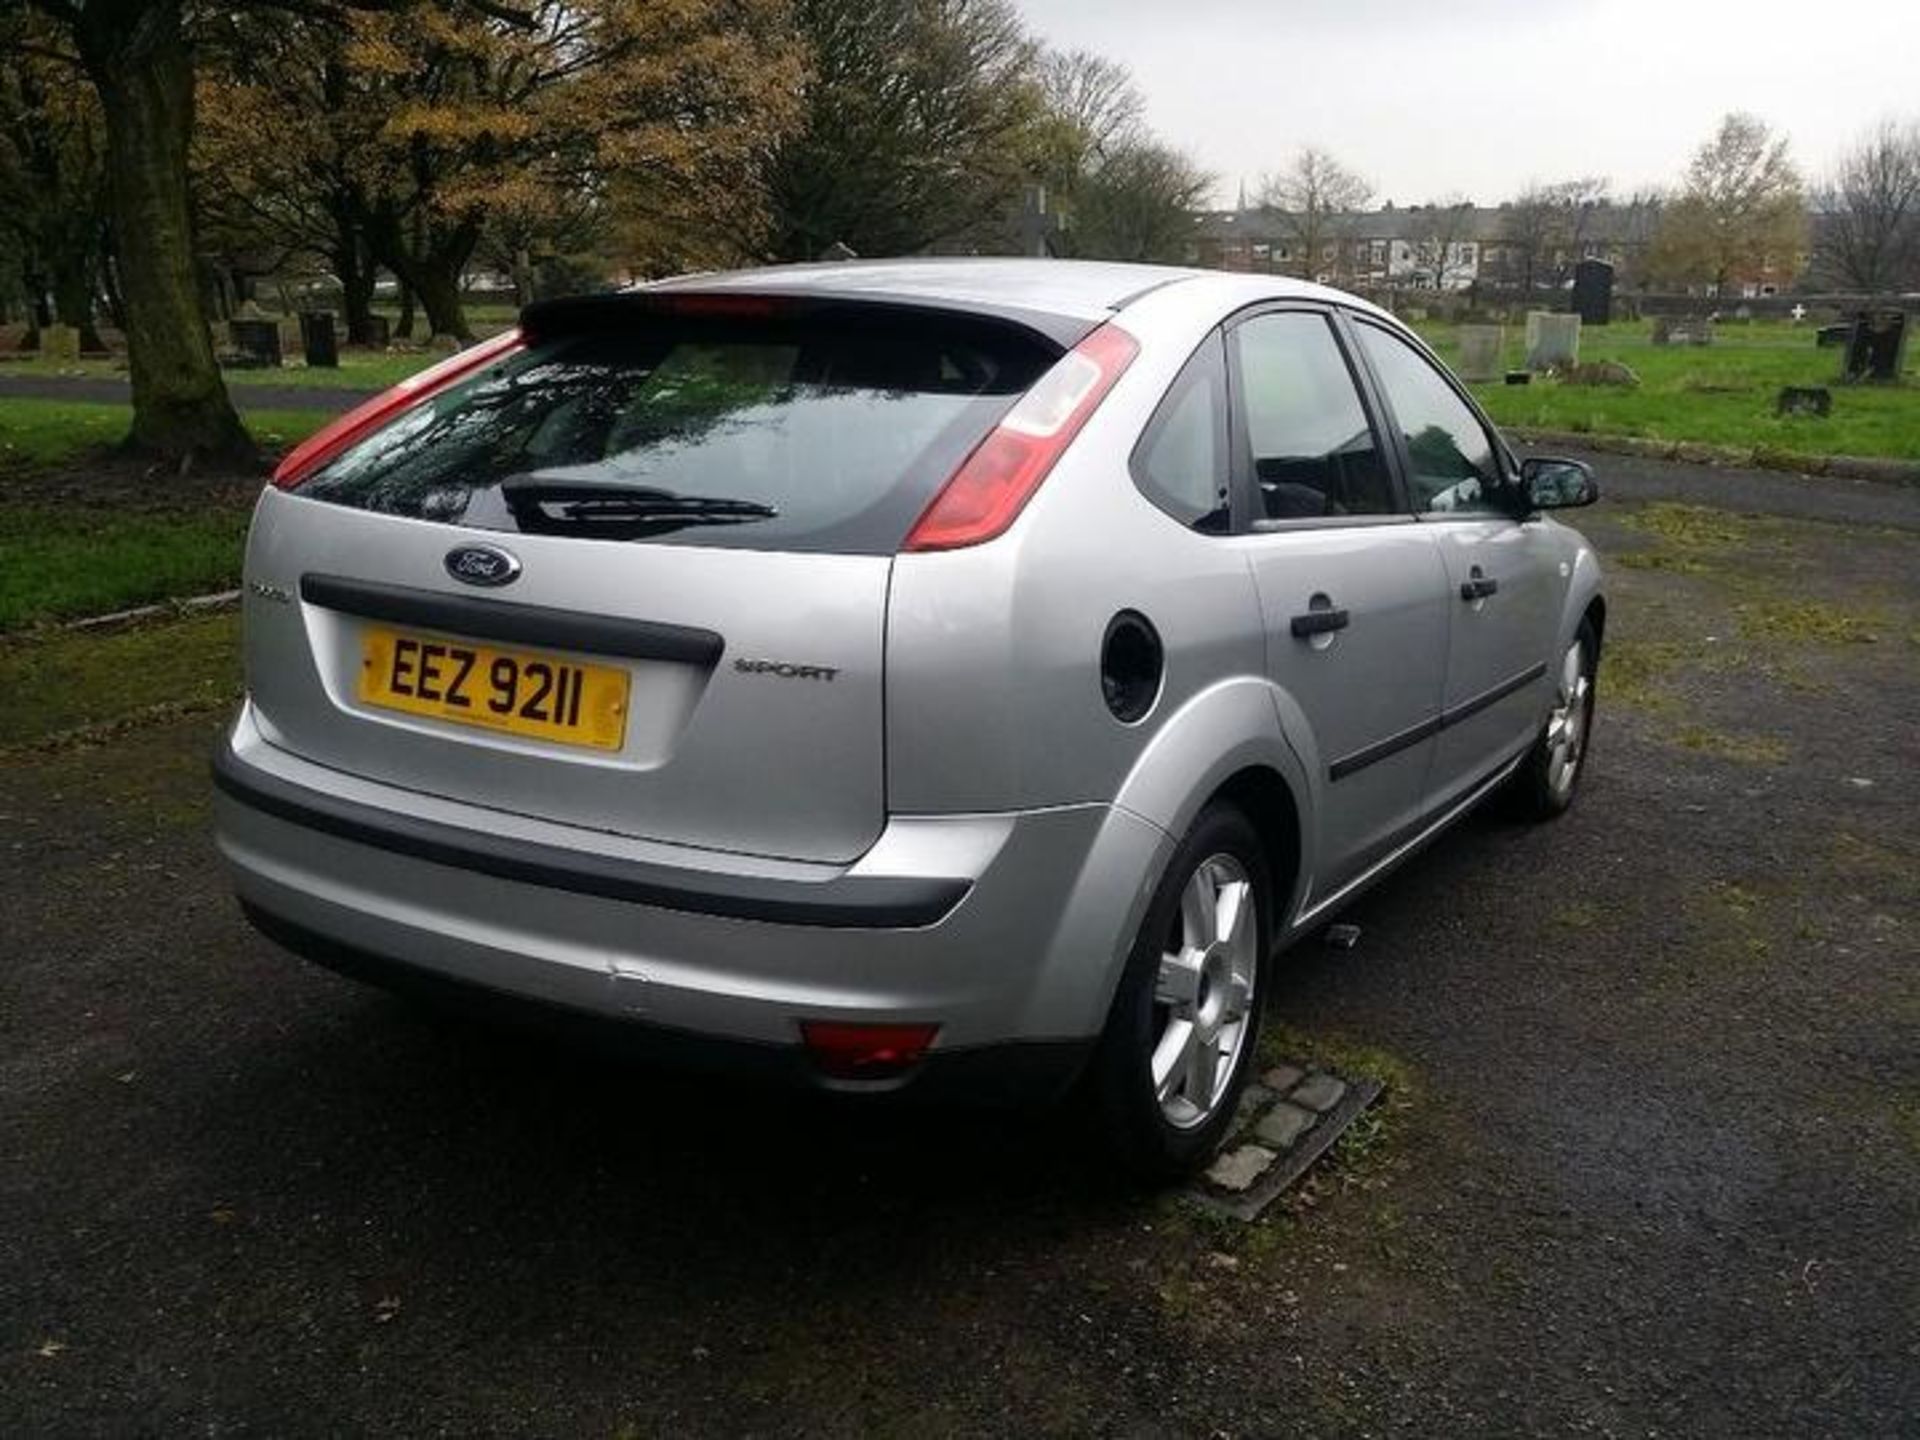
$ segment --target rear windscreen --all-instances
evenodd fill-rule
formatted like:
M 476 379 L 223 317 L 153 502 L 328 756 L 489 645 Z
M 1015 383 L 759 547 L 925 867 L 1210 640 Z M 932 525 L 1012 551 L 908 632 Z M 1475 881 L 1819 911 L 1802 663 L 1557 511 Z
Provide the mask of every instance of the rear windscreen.
M 1057 356 L 1047 343 L 1001 327 L 916 314 L 856 311 L 779 321 L 638 315 L 629 328 L 544 339 L 413 409 L 338 455 L 297 488 L 306 497 L 388 514 L 492 529 L 737 547 L 891 553 L 955 467 Z

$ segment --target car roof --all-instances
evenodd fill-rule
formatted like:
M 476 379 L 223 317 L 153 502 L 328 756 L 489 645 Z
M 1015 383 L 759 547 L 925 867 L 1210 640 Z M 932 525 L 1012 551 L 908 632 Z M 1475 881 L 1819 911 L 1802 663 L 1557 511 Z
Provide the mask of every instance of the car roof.
M 627 292 L 721 292 L 906 304 L 965 311 L 1027 321 L 1068 344 L 1147 294 L 1196 281 L 1219 282 L 1229 277 L 1222 271 L 1146 263 L 1015 257 L 919 257 L 796 264 L 688 274 L 636 286 Z M 1234 289 L 1273 299 L 1296 298 L 1364 305 L 1355 298 L 1308 282 L 1277 275 L 1242 275 Z
M 990 257 L 954 257 L 846 261 L 783 265 L 679 276 L 638 288 L 653 290 L 695 290 L 913 301 L 955 308 L 1015 307 L 1096 321 L 1103 320 L 1141 294 L 1208 273 L 1174 266 L 1118 262 Z

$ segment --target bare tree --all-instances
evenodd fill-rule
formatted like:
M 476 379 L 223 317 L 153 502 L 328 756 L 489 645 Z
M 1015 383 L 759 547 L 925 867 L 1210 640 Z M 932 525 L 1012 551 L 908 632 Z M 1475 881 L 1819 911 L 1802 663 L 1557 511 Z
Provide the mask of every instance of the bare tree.
M 1456 196 L 1423 208 L 1411 234 L 1413 268 L 1416 284 L 1437 290 L 1452 288 L 1452 282 L 1473 273 L 1477 266 L 1465 256 L 1464 246 L 1473 238 L 1471 222 L 1474 207 L 1466 198 Z
M 1823 276 L 1839 286 L 1869 293 L 1887 293 L 1920 286 L 1920 122 L 1897 123 L 1882 121 L 1843 157 L 1835 173 L 1816 196 L 1817 260 Z
M 1289 271 L 1310 279 L 1339 270 L 1338 249 L 1339 218 L 1365 206 L 1373 194 L 1371 185 L 1324 150 L 1310 145 L 1302 148 L 1285 171 L 1263 178 L 1259 190 L 1259 205 L 1278 214 L 1289 242 Z M 1336 246 L 1334 263 L 1330 265 L 1324 252 L 1330 243 Z
M 1591 176 L 1551 183 L 1532 183 L 1504 210 L 1499 240 L 1507 254 L 1506 276 L 1529 292 L 1539 286 L 1555 286 L 1565 280 L 1570 261 L 1577 259 L 1588 233 L 1594 208 L 1606 202 L 1608 183 L 1604 177 Z
M 1771 275 L 1784 282 L 1805 246 L 1806 216 L 1800 177 L 1788 154 L 1788 142 L 1753 115 L 1732 112 L 1723 119 L 1715 135 L 1696 151 L 1680 194 L 1666 207 L 1654 246 L 1653 267 L 1661 279 L 1706 285 L 1717 295 L 1735 280 Z
M 1066 157 L 1075 171 L 1106 156 L 1119 146 L 1143 138 L 1145 102 L 1125 66 L 1086 50 L 1046 53 L 1037 66 L 1037 79 L 1046 113 L 1059 132 L 1055 142 L 1072 153 Z

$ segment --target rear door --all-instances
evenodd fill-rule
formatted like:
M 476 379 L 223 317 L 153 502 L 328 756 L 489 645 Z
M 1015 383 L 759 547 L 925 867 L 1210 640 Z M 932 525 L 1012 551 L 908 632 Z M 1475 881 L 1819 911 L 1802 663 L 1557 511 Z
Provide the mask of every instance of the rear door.
M 612 311 L 582 332 L 551 334 L 354 445 L 286 493 L 268 492 L 257 515 L 247 557 L 248 688 L 270 741 L 322 764 L 415 791 L 578 826 L 722 850 L 827 862 L 856 858 L 885 824 L 882 648 L 892 554 L 941 482 L 1058 350 L 1021 333 L 870 306 L 843 313 Z
M 1512 484 L 1502 446 L 1442 370 L 1404 337 L 1358 316 L 1351 323 L 1393 421 L 1404 464 L 1410 503 L 1423 529 L 1434 537 L 1448 575 L 1448 661 L 1442 717 L 1427 794 L 1428 808 L 1445 807 L 1532 740 L 1551 686 L 1546 669 L 1567 581 L 1558 572 L 1558 551 L 1542 525 L 1523 522 L 1499 493 Z
M 1318 774 L 1315 877 L 1310 903 L 1342 885 L 1383 855 L 1414 821 L 1419 810 L 1443 682 L 1446 635 L 1445 574 L 1430 531 L 1414 522 L 1403 503 L 1389 459 L 1330 315 L 1318 309 L 1273 309 L 1243 318 L 1229 329 L 1237 477 L 1254 519 L 1244 542 L 1254 572 L 1266 629 L 1269 674 L 1296 713 L 1285 717 L 1290 732 L 1310 735 L 1314 754 L 1303 757 Z

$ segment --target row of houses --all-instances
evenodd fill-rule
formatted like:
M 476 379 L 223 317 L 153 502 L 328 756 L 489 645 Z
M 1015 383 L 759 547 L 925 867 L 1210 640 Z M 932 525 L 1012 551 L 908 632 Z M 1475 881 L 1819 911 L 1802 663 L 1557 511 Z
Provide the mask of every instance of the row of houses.
M 1577 261 L 1602 258 L 1615 266 L 1621 284 L 1641 285 L 1659 214 L 1657 204 L 1600 202 L 1548 211 L 1511 205 L 1387 205 L 1368 211 L 1305 217 L 1259 206 L 1200 213 L 1187 244 L 1187 263 L 1230 270 L 1308 275 L 1322 282 L 1347 286 L 1464 290 L 1485 286 L 1527 290 L 1567 286 Z M 1781 265 L 1736 278 L 1737 289 L 1749 299 L 1787 289 L 1805 259 L 1791 256 Z

